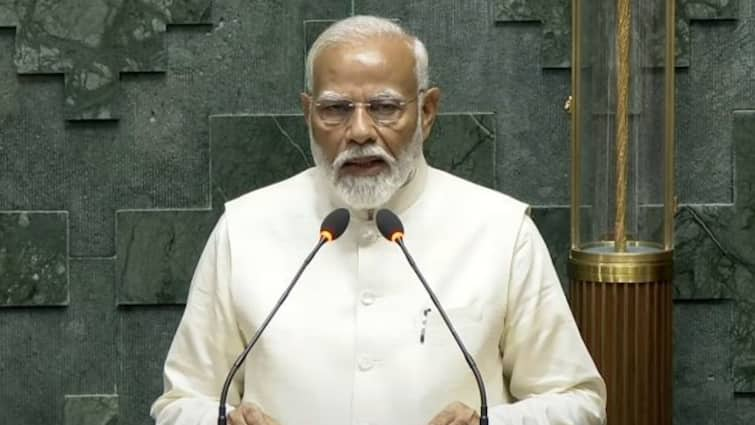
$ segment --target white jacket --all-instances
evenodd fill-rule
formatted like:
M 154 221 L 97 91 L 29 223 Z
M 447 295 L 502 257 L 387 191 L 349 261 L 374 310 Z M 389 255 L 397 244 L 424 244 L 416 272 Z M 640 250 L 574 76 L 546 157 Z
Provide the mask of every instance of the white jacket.
M 379 236 L 373 222 L 360 211 L 341 238 L 323 247 L 248 357 L 232 387 L 227 403 L 235 407 L 241 400 L 255 402 L 282 425 L 424 425 L 452 400 L 479 409 L 479 394 L 472 374 L 441 319 L 398 247 Z M 406 231 L 405 242 L 478 365 L 486 385 L 491 425 L 587 425 L 603 423 L 605 408 L 605 386 L 579 334 L 543 240 L 528 215 L 526 204 L 422 164 L 417 174 L 389 205 L 402 219 Z M 231 364 L 273 306 L 316 241 L 322 218 L 337 205 L 316 169 L 310 169 L 280 183 L 251 192 L 226 204 L 226 211 L 210 237 L 196 269 L 184 315 L 167 356 L 164 375 L 165 391 L 151 408 L 158 425 L 215 425 L 219 392 Z

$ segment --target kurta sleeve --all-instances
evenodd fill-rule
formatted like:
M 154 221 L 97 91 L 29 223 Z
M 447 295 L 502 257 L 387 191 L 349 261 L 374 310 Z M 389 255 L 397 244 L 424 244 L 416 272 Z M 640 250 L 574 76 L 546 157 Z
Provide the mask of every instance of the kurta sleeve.
M 518 235 L 513 259 L 504 329 L 500 339 L 504 376 L 512 397 L 518 401 L 511 404 L 492 406 L 489 411 L 490 425 L 598 425 L 604 422 L 606 393 L 605 385 L 581 338 L 544 242 L 531 219 L 525 215 Z
M 157 425 L 215 425 L 217 421 L 219 395 L 227 373 L 238 354 L 243 350 L 244 342 L 233 312 L 230 293 L 231 263 L 230 250 L 226 217 L 221 217 L 210 236 L 195 270 L 184 313 L 169 350 L 164 368 L 164 392 L 152 405 L 151 414 Z M 239 373 L 230 389 L 228 403 L 235 406 L 239 403 L 243 373 Z

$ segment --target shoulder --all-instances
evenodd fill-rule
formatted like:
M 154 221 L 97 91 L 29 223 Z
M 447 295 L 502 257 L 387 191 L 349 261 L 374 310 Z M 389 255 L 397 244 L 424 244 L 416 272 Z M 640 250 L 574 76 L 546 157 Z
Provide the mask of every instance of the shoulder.
M 520 225 L 524 217 L 528 215 L 530 206 L 526 203 L 501 192 L 482 186 L 459 177 L 438 169 L 430 168 L 428 178 L 428 189 L 432 198 L 443 203 L 446 212 L 451 212 L 480 219 L 493 218 L 500 220 L 517 217 Z
M 270 185 L 259 188 L 240 196 L 225 203 L 226 213 L 232 216 L 239 213 L 256 215 L 265 214 L 274 215 L 280 213 L 281 209 L 288 209 L 292 203 L 302 204 L 312 200 L 316 195 L 314 176 L 314 169 L 310 168 L 286 179 Z
M 314 215 L 312 212 L 317 201 L 318 192 L 314 169 L 310 168 L 282 181 L 254 190 L 225 203 L 225 210 L 224 214 L 230 232 L 235 235 L 251 235 L 263 229 L 266 233 L 285 234 L 290 225 L 311 219 Z

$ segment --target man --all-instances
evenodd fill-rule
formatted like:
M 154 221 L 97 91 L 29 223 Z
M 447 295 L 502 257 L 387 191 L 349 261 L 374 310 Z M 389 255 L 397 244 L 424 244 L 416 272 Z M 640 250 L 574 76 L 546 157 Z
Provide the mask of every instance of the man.
M 480 369 L 487 389 L 491 425 L 587 425 L 603 423 L 606 389 L 579 335 L 543 241 L 529 217 L 527 205 L 427 166 L 421 151 L 437 116 L 440 91 L 428 84 L 427 55 L 423 44 L 386 19 L 357 16 L 338 22 L 325 31 L 312 46 L 307 63 L 307 93 L 300 95 L 316 166 L 280 183 L 254 191 L 228 203 L 199 261 L 184 314 L 165 364 L 165 393 L 154 403 L 152 414 L 160 425 L 215 424 L 218 395 L 229 367 L 269 311 L 316 240 L 320 220 L 335 207 L 347 206 L 353 218 L 344 236 L 321 250 L 255 347 L 229 393 L 232 425 L 478 424 L 479 396 L 475 381 L 438 314 L 397 247 L 379 237 L 372 217 L 377 208 L 387 207 L 403 218 L 407 243 Z

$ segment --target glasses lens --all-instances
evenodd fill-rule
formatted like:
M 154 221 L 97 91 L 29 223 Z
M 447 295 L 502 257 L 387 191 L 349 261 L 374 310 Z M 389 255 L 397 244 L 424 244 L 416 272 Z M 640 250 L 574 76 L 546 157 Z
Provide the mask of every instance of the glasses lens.
M 403 110 L 400 102 L 396 100 L 386 99 L 381 99 L 369 102 L 368 111 L 372 118 L 376 121 L 384 123 L 396 121 L 400 118 Z
M 328 123 L 340 123 L 347 120 L 354 108 L 352 103 L 344 101 L 339 101 L 337 102 L 324 102 L 318 105 L 318 114 L 322 120 Z

